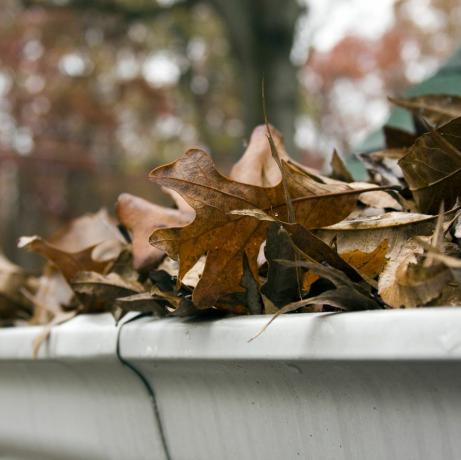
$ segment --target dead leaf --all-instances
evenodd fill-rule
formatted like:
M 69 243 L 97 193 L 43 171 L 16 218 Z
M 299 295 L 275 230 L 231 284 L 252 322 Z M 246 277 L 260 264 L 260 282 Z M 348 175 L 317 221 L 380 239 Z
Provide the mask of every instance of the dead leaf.
M 427 260 L 431 261 L 433 259 L 445 265 L 451 272 L 455 281 L 461 286 L 461 259 L 444 253 L 438 248 L 429 243 L 421 238 L 417 238 L 417 242 L 427 251 Z
M 24 320 L 28 321 L 31 317 L 33 313 L 33 309 L 32 305 L 22 293 L 24 290 L 32 287 L 30 277 L 19 267 L 11 262 L 4 256 L 0 252 L 0 324 L 10 325 L 16 320 Z
M 246 255 L 244 253 L 243 262 L 243 274 L 242 278 L 241 283 L 242 288 L 244 288 L 244 304 L 249 313 L 257 315 L 262 313 L 264 306 L 260 291 L 258 282 L 251 271 L 249 265 Z
M 117 227 L 116 223 L 109 215 L 106 209 L 102 209 L 94 214 L 87 214 L 75 219 L 48 238 L 48 243 L 62 251 L 70 253 L 75 253 L 80 252 L 90 247 L 96 247 L 101 243 L 106 246 L 110 245 L 114 247 L 116 243 L 123 244 L 124 240 Z
M 361 304 L 362 297 L 356 299 L 354 294 L 349 287 L 342 286 L 338 288 L 327 290 L 316 296 L 310 297 L 288 304 L 279 311 L 278 315 L 295 311 L 308 306 L 320 306 L 322 307 L 326 305 L 333 307 L 341 311 L 346 311 L 350 308 L 347 306 L 352 304 L 356 306 Z M 315 311 L 322 311 L 322 308 L 316 308 Z M 321 278 L 318 274 L 317 278 Z
M 373 252 L 364 252 L 357 249 L 347 252 L 341 253 L 340 255 L 342 259 L 355 268 L 364 276 L 373 279 L 377 277 L 382 272 L 386 265 L 387 260 L 386 257 L 389 245 L 387 240 L 383 240 L 376 248 Z
M 234 181 L 250 185 L 265 187 L 275 186 L 281 182 L 282 176 L 280 169 L 274 159 L 270 143 L 268 141 L 268 130 L 270 133 L 276 150 L 281 160 L 292 168 L 309 175 L 313 178 L 323 178 L 318 182 L 325 183 L 330 183 L 329 178 L 320 175 L 312 169 L 296 162 L 290 157 L 285 148 L 283 141 L 283 137 L 278 130 L 269 124 L 268 126 L 264 125 L 257 126 L 253 131 L 248 145 L 240 160 L 232 167 L 229 178 Z M 332 179 L 331 182 L 337 182 Z
M 193 217 L 195 213 L 192 207 L 188 205 L 188 204 L 181 196 L 181 195 L 173 190 L 169 189 L 165 187 L 161 187 L 162 191 L 170 196 L 173 200 L 178 210 L 183 213 L 191 216 L 191 219 Z
M 278 184 L 282 178 L 280 170 L 272 156 L 271 149 L 267 139 L 267 129 L 265 125 L 259 125 L 253 131 L 247 148 L 241 158 L 233 167 L 230 173 L 230 179 L 241 183 L 258 186 L 269 187 Z M 289 159 L 288 155 L 285 150 L 283 143 L 283 138 L 280 132 L 271 126 L 270 128 L 273 139 L 281 159 Z
M 375 250 L 381 253 L 382 247 L 378 249 L 386 240 L 388 247 L 385 255 L 389 261 L 394 261 L 398 259 L 404 247 L 409 239 L 418 236 L 428 236 L 432 234 L 436 225 L 437 216 L 433 216 L 414 213 L 393 212 L 382 215 L 354 221 L 344 221 L 340 223 L 315 232 L 322 240 L 328 242 L 335 238 L 339 254 L 349 253 L 356 250 L 372 254 Z M 378 281 L 378 287 L 382 290 L 384 271 Z M 385 268 L 389 273 L 392 269 L 391 262 L 388 262 Z M 453 212 L 445 213 L 445 218 L 450 218 Z M 389 303 L 389 297 L 386 297 L 385 302 Z M 386 284 L 390 286 L 392 282 Z
M 70 283 L 72 288 L 83 306 L 82 312 L 89 313 L 95 313 L 111 311 L 114 305 L 116 299 L 143 292 L 144 290 L 143 286 L 137 282 L 125 280 L 115 273 L 104 275 L 94 272 L 82 271 L 75 276 Z
M 206 260 L 206 256 L 202 256 L 190 270 L 184 276 L 181 281 L 182 285 L 191 288 L 195 288 L 200 280 L 204 269 Z M 157 268 L 157 271 L 164 271 L 168 273 L 171 277 L 177 278 L 179 273 L 179 266 L 178 262 L 173 259 L 166 257 Z
M 150 173 L 150 178 L 159 184 L 178 191 L 196 211 L 196 217 L 192 223 L 182 228 L 160 229 L 153 233 L 150 240 L 152 244 L 180 262 L 180 280 L 202 255 L 208 254 L 203 275 L 193 293 L 193 301 L 200 308 L 206 308 L 215 304 L 219 297 L 227 293 L 241 292 L 240 282 L 243 274 L 242 256 L 246 253 L 253 275 L 257 276 L 257 257 L 261 244 L 264 240 L 267 223 L 259 221 L 251 217 L 230 215 L 230 211 L 241 209 L 260 209 L 268 214 L 281 220 L 286 220 L 287 214 L 282 185 L 265 188 L 238 183 L 226 178 L 217 172 L 209 155 L 199 150 L 189 150 L 182 158 L 165 166 L 156 169 Z M 298 222 L 307 228 L 319 226 L 340 221 L 348 215 L 354 206 L 358 192 L 344 185 L 331 185 L 319 184 L 304 174 L 287 168 L 290 193 Z
M 22 291 L 34 306 L 34 314 L 31 320 L 31 324 L 46 324 L 62 311 L 63 307 L 69 306 L 72 300 L 74 293 L 61 272 L 51 265 L 47 263 L 41 276 L 38 280 L 38 287 L 35 293 L 31 293 L 28 291 Z
M 450 271 L 442 264 L 434 264 L 429 267 L 425 267 L 421 262 L 421 257 L 424 251 L 423 247 L 420 245 L 416 239 L 412 238 L 405 243 L 402 247 L 400 253 L 389 261 L 379 280 L 379 293 L 384 302 L 395 308 L 406 307 L 415 307 L 424 305 L 440 296 L 447 283 L 452 279 Z
M 397 185 L 399 186 L 403 184 L 403 173 L 398 163 L 398 162 L 407 152 L 407 148 L 393 148 L 359 155 L 359 158 L 364 165 L 371 179 L 375 184 L 384 185 Z
M 301 288 L 302 282 L 301 277 L 303 272 L 297 267 L 287 267 L 276 262 L 277 259 L 289 260 L 296 261 L 296 253 L 291 243 L 289 234 L 280 224 L 274 222 L 268 226 L 266 243 L 265 248 L 265 254 L 268 264 L 267 280 L 261 289 L 262 294 L 271 301 L 275 307 L 280 308 L 300 297 Z
M 443 201 L 447 209 L 454 206 L 457 200 L 461 195 L 461 138 L 461 118 L 457 118 L 439 129 L 420 136 L 413 146 L 409 149 L 407 154 L 399 161 L 399 165 L 409 186 L 419 210 L 423 212 L 434 213 L 438 211 L 440 205 Z
M 348 290 L 348 293 L 341 302 L 342 308 L 350 310 L 375 309 L 382 308 L 382 305 L 378 302 L 370 295 L 371 291 L 370 286 L 363 282 L 354 282 L 342 271 L 327 265 L 316 263 L 318 262 L 308 262 L 304 261 L 294 262 L 286 261 L 285 263 L 290 266 L 297 265 L 315 273 L 321 277 L 326 279 L 332 283 L 337 288 L 343 288 Z
M 360 202 L 369 207 L 376 208 L 376 209 L 402 211 L 403 209 L 401 204 L 389 193 L 381 190 L 371 191 L 360 194 L 358 198 Z M 355 189 L 370 189 L 373 185 L 369 183 L 363 182 L 354 182 L 349 185 Z
M 191 314 L 195 314 L 197 311 L 196 307 L 193 305 L 189 295 L 188 297 L 180 295 L 179 291 L 164 291 L 160 289 L 155 285 L 150 289 L 150 294 L 152 298 L 159 302 L 166 307 L 166 311 L 170 314 L 177 316 L 187 316 Z
M 334 150 L 331 159 L 330 163 L 332 170 L 331 177 L 334 179 L 346 182 L 353 182 L 354 180 L 351 174 L 347 168 L 344 162 L 335 149 Z
M 118 298 L 114 302 L 114 306 L 113 313 L 114 317 L 117 322 L 127 313 L 131 311 L 140 312 L 147 312 L 152 313 L 158 317 L 162 317 L 166 315 L 167 311 L 165 307 L 155 299 L 154 299 L 150 293 L 143 292 L 145 293 L 140 293 Z
M 79 271 L 94 271 L 100 273 L 105 272 L 119 256 L 125 245 L 123 238 L 112 219 L 107 215 L 107 210 L 103 209 L 94 214 L 87 214 L 74 220 L 46 240 L 38 236 L 20 237 L 17 246 L 39 254 L 57 267 L 68 281 L 74 277 Z
M 293 302 L 278 310 L 266 324 L 250 341 L 255 339 L 261 335 L 277 317 L 288 312 L 295 311 L 305 306 L 319 303 L 326 304 L 342 309 L 347 310 L 380 309 L 382 305 L 370 295 L 370 287 L 364 283 L 355 283 L 348 278 L 343 272 L 332 267 L 315 262 L 297 261 L 287 261 L 279 260 L 278 262 L 289 267 L 299 267 L 314 273 L 320 277 L 328 280 L 337 288 L 326 291 L 318 296 L 310 297 Z
M 29 237 L 23 236 L 18 240 L 18 247 L 23 248 L 37 253 L 44 257 L 61 271 L 65 278 L 69 281 L 80 271 L 92 271 L 100 273 L 104 272 L 111 262 L 94 260 L 92 256 L 95 247 L 90 247 L 79 252 L 73 253 L 66 252 L 49 243 L 38 236 L 33 236 Z
M 437 94 L 428 94 L 420 96 L 405 98 L 388 98 L 392 103 L 408 110 L 417 118 L 426 120 L 435 128 L 439 127 L 461 116 L 461 97 L 455 95 Z
M 164 256 L 163 251 L 149 244 L 149 237 L 154 230 L 159 228 L 184 225 L 191 220 L 191 216 L 181 211 L 167 208 L 151 203 L 141 198 L 125 193 L 119 196 L 116 206 L 117 215 L 120 221 L 132 234 L 133 256 L 133 265 L 136 270 L 145 270 L 159 263 Z
M 385 144 L 388 149 L 400 149 L 404 147 L 411 147 L 418 137 L 414 134 L 389 125 L 385 125 L 383 129 L 385 140 Z
M 281 232 L 286 232 L 296 251 L 305 261 L 318 263 L 329 266 L 340 271 L 351 280 L 355 282 L 365 280 L 355 268 L 350 265 L 337 253 L 337 249 L 333 248 L 309 231 L 298 224 L 291 225 L 285 224 Z

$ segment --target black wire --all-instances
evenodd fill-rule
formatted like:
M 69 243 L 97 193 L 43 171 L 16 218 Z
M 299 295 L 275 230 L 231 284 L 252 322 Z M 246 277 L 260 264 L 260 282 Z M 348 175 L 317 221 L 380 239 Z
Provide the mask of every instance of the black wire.
M 127 324 L 149 315 L 149 313 L 141 313 L 121 324 L 118 330 L 116 348 L 116 355 L 120 362 L 134 373 L 140 380 L 144 386 L 150 398 L 155 418 L 158 426 L 160 437 L 166 460 L 171 460 L 172 458 L 170 454 L 162 421 L 154 389 L 147 378 L 143 375 L 141 371 L 123 357 L 120 351 L 120 341 L 122 328 Z

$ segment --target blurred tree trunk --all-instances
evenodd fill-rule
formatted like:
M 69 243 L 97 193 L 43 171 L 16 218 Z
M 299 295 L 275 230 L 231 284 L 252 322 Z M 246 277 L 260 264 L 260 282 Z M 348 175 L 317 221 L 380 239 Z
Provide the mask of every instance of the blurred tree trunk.
M 296 0 L 287 0 L 282 3 L 278 0 L 208 0 L 221 17 L 228 32 L 229 39 L 238 67 L 237 74 L 240 78 L 244 120 L 247 136 L 251 133 L 252 129 L 263 121 L 261 91 L 264 78 L 268 118 L 284 134 L 288 149 L 293 151 L 294 141 L 295 118 L 297 109 L 298 85 L 295 66 L 290 62 L 290 54 L 293 42 L 296 22 L 301 9 Z

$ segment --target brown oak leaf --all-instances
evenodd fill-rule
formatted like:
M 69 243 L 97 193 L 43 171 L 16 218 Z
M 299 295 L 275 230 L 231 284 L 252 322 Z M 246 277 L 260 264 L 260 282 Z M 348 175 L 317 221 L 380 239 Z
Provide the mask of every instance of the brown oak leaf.
M 250 269 L 257 280 L 257 257 L 261 244 L 265 239 L 268 222 L 259 220 L 251 216 L 230 214 L 233 210 L 248 209 L 259 209 L 283 221 L 287 221 L 287 212 L 282 184 L 271 187 L 260 187 L 236 182 L 220 174 L 216 169 L 210 156 L 202 150 L 191 149 L 176 161 L 153 170 L 149 177 L 158 184 L 177 191 L 196 211 L 194 222 L 182 227 L 155 230 L 150 239 L 151 244 L 164 251 L 171 257 L 179 261 L 179 281 L 203 254 L 207 256 L 204 272 L 193 293 L 193 301 L 200 308 L 211 307 L 224 294 L 242 291 L 241 282 L 243 271 L 243 254 L 247 256 Z M 290 194 L 296 213 L 296 222 L 307 228 L 313 228 L 332 224 L 343 220 L 354 208 L 357 195 L 363 191 L 354 190 L 344 184 L 323 184 L 314 180 L 297 168 L 292 168 L 283 161 Z

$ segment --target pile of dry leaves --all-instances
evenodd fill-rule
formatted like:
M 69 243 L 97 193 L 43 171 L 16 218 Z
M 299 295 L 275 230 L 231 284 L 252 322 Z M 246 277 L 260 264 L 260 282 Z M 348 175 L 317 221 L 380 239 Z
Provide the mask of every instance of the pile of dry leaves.
M 191 149 L 175 162 L 154 169 L 148 177 L 172 196 L 177 205 L 176 209 L 168 209 L 128 194 L 122 194 L 116 204 L 118 224 L 104 211 L 81 217 L 47 240 L 37 236 L 20 238 L 19 246 L 42 255 L 47 261 L 41 277 L 32 277 L 0 255 L 0 323 L 4 325 L 23 324 L 56 324 L 79 313 L 111 311 L 118 320 L 128 311 L 150 312 L 159 316 L 169 315 L 184 316 L 220 311 L 238 314 L 278 314 L 291 311 L 353 310 L 461 304 L 460 277 L 461 273 L 459 208 L 458 199 L 461 194 L 461 98 L 447 96 L 426 96 L 392 101 L 412 112 L 415 123 L 415 134 L 385 127 L 387 149 L 362 155 L 371 182 L 355 182 L 338 155 L 333 153 L 331 177 L 323 176 L 291 160 L 285 150 L 280 134 L 273 128 L 262 126 L 255 129 L 245 153 L 226 178 L 217 171 L 210 155 L 201 150 Z

